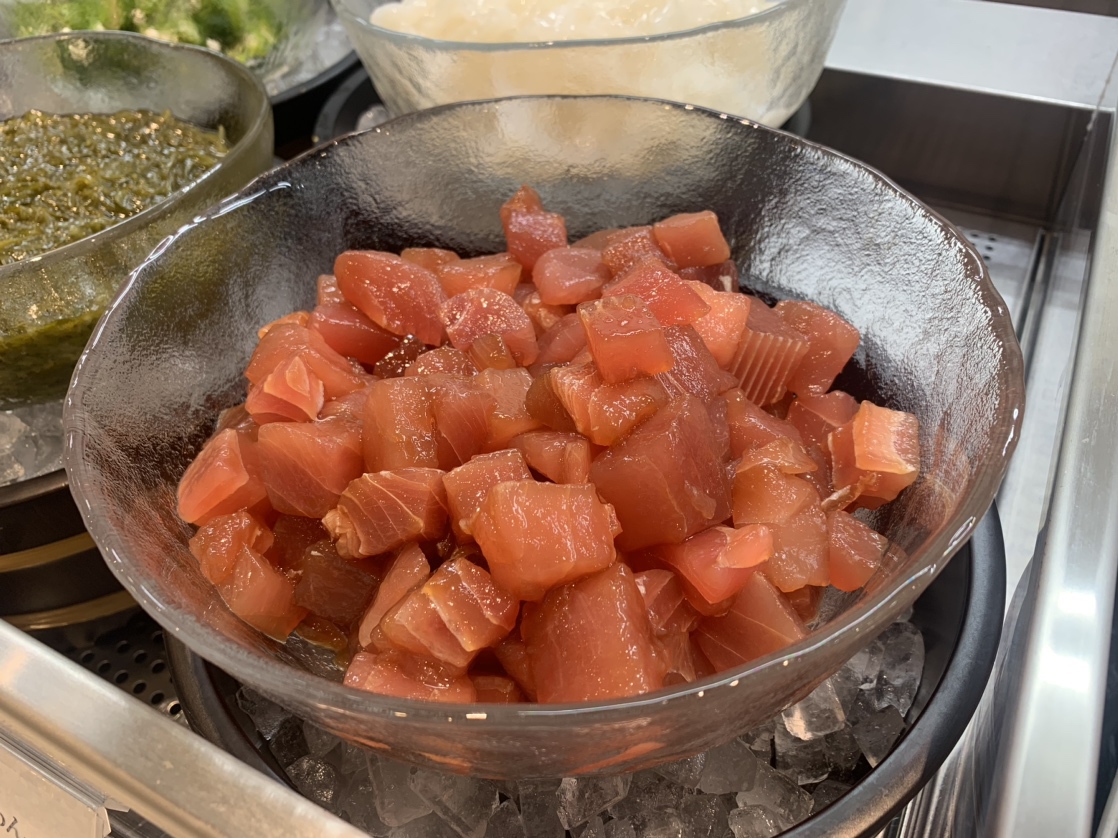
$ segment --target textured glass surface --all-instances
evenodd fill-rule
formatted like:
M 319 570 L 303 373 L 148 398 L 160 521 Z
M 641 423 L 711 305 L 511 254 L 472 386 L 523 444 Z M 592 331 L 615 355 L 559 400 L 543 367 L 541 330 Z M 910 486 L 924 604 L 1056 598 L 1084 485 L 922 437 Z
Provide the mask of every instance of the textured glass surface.
M 954 228 L 873 171 L 845 157 L 789 135 L 703 111 L 656 102 L 601 97 L 524 99 L 450 106 L 405 117 L 334 142 L 264 176 L 173 238 L 141 267 L 112 307 L 79 366 L 67 403 L 67 470 L 88 527 L 117 575 L 148 611 L 199 654 L 321 727 L 405 758 L 493 777 L 567 776 L 600 770 L 623 771 L 680 758 L 726 741 L 804 696 L 914 600 L 961 545 L 990 503 L 1016 441 L 1023 405 L 1022 363 L 1008 314 L 978 255 Z M 391 699 L 353 690 L 310 674 L 315 662 L 296 641 L 282 646 L 258 634 L 229 613 L 186 549 L 191 529 L 177 519 L 173 506 L 176 481 L 209 434 L 219 411 L 245 398 L 243 371 L 262 324 L 314 302 L 316 279 L 345 248 L 439 245 L 471 254 L 504 247 L 497 209 L 519 184 L 537 185 L 548 207 L 566 215 L 573 238 L 607 226 L 646 223 L 673 213 L 708 208 L 717 211 L 748 284 L 771 297 L 808 297 L 842 312 L 864 335 L 849 384 L 919 416 L 922 432 L 922 475 L 902 500 L 880 510 L 877 524 L 900 546 L 892 563 L 830 623 L 794 647 L 704 682 L 616 702 L 577 705 L 455 706 Z
M 607 94 L 653 97 L 697 105 L 779 126 L 799 108 L 819 78 L 845 0 L 780 0 L 767 10 L 748 17 L 673 34 L 624 39 L 516 44 L 473 44 L 434 40 L 388 30 L 369 23 L 370 13 L 388 0 L 332 0 L 353 44 L 389 111 L 396 115 L 440 104 L 521 95 L 572 95 Z
M 237 190 L 272 164 L 272 116 L 265 91 L 251 74 L 237 63 L 201 49 L 168 45 L 139 36 L 116 33 L 81 33 L 0 42 L 0 121 L 36 109 L 50 113 L 109 113 L 121 110 L 170 110 L 176 117 L 207 128 L 225 127 L 232 149 L 220 163 L 201 178 L 155 206 L 97 234 L 33 259 L 0 267 L 0 345 L 7 338 L 104 309 L 130 271 L 164 238 L 206 207 Z M 37 401 L 61 398 L 92 321 L 68 353 L 55 353 L 52 365 L 37 365 L 34 382 Z M 27 391 L 18 377 L 0 374 L 0 408 L 24 402 Z M 0 351 L 0 372 L 27 362 L 13 350 Z

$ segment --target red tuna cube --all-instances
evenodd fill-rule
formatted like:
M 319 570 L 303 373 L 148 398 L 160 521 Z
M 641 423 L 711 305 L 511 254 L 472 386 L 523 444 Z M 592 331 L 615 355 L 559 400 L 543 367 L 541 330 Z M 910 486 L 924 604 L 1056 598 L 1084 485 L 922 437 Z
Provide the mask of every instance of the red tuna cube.
M 775 311 L 790 327 L 808 339 L 808 349 L 787 384 L 789 390 L 794 393 L 823 393 L 828 390 L 856 351 L 861 337 L 858 330 L 839 315 L 814 303 L 806 301 L 783 301 L 777 304 Z
M 877 570 L 888 546 L 888 540 L 868 526 L 844 511 L 837 510 L 828 516 L 829 549 L 828 560 L 831 584 L 842 591 L 854 591 L 864 586 Z
M 351 482 L 364 471 L 360 431 L 354 423 L 340 418 L 334 418 L 311 423 L 278 422 L 265 425 L 259 430 L 257 448 L 261 472 L 272 508 L 282 513 L 317 518 L 326 514 L 337 502 L 339 496 Z
M 471 522 L 491 488 L 502 482 L 518 480 L 531 480 L 531 475 L 524 458 L 518 451 L 503 450 L 473 457 L 469 462 L 446 473 L 443 480 L 446 491 L 452 529 L 460 542 L 472 542 Z
M 468 350 L 473 342 L 483 335 L 492 333 L 500 335 L 519 364 L 526 366 L 536 360 L 538 349 L 534 326 L 523 310 L 510 295 L 490 288 L 475 288 L 464 292 L 452 298 L 440 307 L 439 315 L 445 327 L 451 343 L 454 347 L 464 351 Z
M 604 381 L 611 383 L 619 383 L 641 375 L 653 375 L 670 370 L 675 362 L 662 327 L 642 300 L 634 296 L 622 295 L 579 304 L 578 313 L 585 331 L 587 344 L 596 366 Z
M 602 297 L 607 298 L 612 296 L 631 295 L 641 298 L 659 322 L 664 326 L 689 324 L 710 312 L 710 307 L 703 298 L 666 265 L 660 257 L 654 255 L 646 257 L 632 266 L 603 290 Z
M 721 369 L 698 333 L 691 325 L 665 327 L 664 335 L 674 359 L 671 369 L 656 376 L 673 398 L 688 393 L 707 403 L 736 384 L 734 377 Z
M 204 576 L 212 583 L 220 584 L 230 577 L 242 547 L 248 547 L 262 555 L 270 550 L 274 542 L 273 532 L 245 509 L 231 514 L 214 517 L 206 522 L 189 541 L 190 551 L 199 562 Z
M 490 288 L 511 295 L 520 281 L 522 268 L 520 264 L 507 252 L 473 258 L 449 261 L 434 269 L 447 297 L 452 297 L 474 288 Z
M 472 652 L 495 645 L 513 630 L 519 613 L 519 602 L 495 583 L 489 573 L 477 565 L 464 558 L 455 558 L 442 565 L 421 588 L 430 599 L 446 626 L 466 650 Z
M 688 286 L 698 294 L 710 308 L 709 312 L 695 320 L 692 324 L 721 368 L 729 370 L 735 358 L 747 325 L 752 298 L 735 291 L 730 292 L 718 291 L 701 282 L 688 282 Z
M 657 555 L 677 573 L 688 602 L 702 614 L 724 613 L 729 598 L 737 594 L 757 566 L 769 560 L 773 554 L 773 537 L 771 529 L 763 525 L 747 525 L 739 529 L 724 527 L 713 527 L 698 534 L 677 545 L 664 545 L 656 549 Z
M 709 210 L 700 212 L 675 215 L 653 225 L 653 235 L 658 245 L 676 265 L 682 268 L 694 268 L 718 265 L 730 259 L 730 249 L 722 233 L 717 216 Z
M 438 248 L 406 248 L 400 252 L 400 258 L 404 260 L 436 273 L 439 267 L 448 263 L 457 261 L 461 258 L 454 251 Z
M 521 453 L 528 466 L 552 482 L 566 484 L 579 484 L 588 482 L 592 452 L 590 443 L 581 434 L 541 430 L 524 433 L 512 439 L 511 445 Z
M 445 535 L 447 520 L 447 502 L 442 480 L 444 472 L 436 469 L 408 468 L 394 471 L 365 474 L 351 482 L 338 500 L 338 506 L 323 517 L 323 524 L 337 542 L 338 553 L 346 558 L 380 555 L 415 540 L 434 541 Z
M 695 632 L 698 645 L 717 671 L 729 670 L 785 648 L 806 636 L 806 628 L 783 594 L 767 579 L 764 573 L 758 572 L 751 575 L 724 616 L 704 618 Z
M 220 432 L 209 440 L 184 473 L 178 488 L 178 515 L 189 523 L 201 525 L 213 518 L 253 507 L 267 499 L 267 493 L 260 475 L 255 443 L 248 432 L 229 429 Z
M 250 388 L 244 407 L 258 425 L 279 421 L 309 422 L 317 418 L 325 403 L 324 383 L 311 371 L 300 357 L 296 355 L 279 364 L 261 383 Z
M 358 630 L 358 642 L 361 648 L 368 649 L 372 645 L 374 632 L 378 627 L 385 614 L 404 598 L 408 592 L 421 586 L 432 573 L 428 560 L 420 547 L 413 543 L 405 546 L 391 561 L 370 605 L 362 617 Z
M 230 576 L 218 586 L 218 591 L 230 610 L 242 620 L 263 633 L 283 642 L 307 614 L 306 610 L 296 605 L 294 599 L 294 584 L 280 571 L 275 568 L 260 553 L 245 545 L 240 550 Z
M 915 415 L 878 406 L 864 400 L 853 419 L 830 434 L 829 444 L 833 465 L 833 479 L 836 490 L 855 486 L 859 504 L 868 508 L 875 508 L 893 499 L 917 479 L 920 462 L 919 425 Z
M 587 248 L 565 247 L 548 251 L 539 258 L 533 270 L 533 281 L 542 302 L 553 305 L 576 304 L 599 297 L 602 287 L 610 278 L 610 272 L 602 260 L 600 251 Z
M 344 297 L 379 326 L 396 335 L 413 335 L 425 344 L 437 347 L 443 343 L 444 331 L 437 311 L 447 299 L 436 275 L 429 270 L 392 254 L 375 251 L 346 251 L 335 259 L 335 275 Z
M 469 678 L 456 669 L 440 663 L 395 650 L 379 653 L 361 652 L 353 657 L 344 679 L 344 685 L 370 692 L 400 698 L 448 703 L 474 703 L 477 699 L 477 694 Z
M 321 304 L 312 311 L 308 323 L 309 328 L 321 334 L 328 345 L 341 355 L 354 359 L 365 365 L 372 366 L 400 344 L 400 337 L 380 327 L 348 302 Z
M 366 471 L 389 471 L 402 468 L 433 468 L 439 465 L 439 457 L 433 396 L 425 378 L 415 377 L 378 380 L 370 386 L 364 409 L 363 449 Z

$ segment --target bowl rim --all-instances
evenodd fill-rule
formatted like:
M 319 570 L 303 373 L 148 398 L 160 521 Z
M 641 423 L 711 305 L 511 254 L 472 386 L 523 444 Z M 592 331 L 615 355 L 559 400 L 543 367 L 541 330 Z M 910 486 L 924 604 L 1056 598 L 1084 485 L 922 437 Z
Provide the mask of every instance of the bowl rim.
M 69 32 L 0 40 L 0 51 L 32 47 L 38 43 L 86 40 L 132 42 L 157 53 L 161 51 L 176 51 L 192 53 L 223 67 L 226 72 L 251 82 L 256 100 L 250 122 L 244 134 L 215 165 L 194 180 L 142 211 L 88 236 L 25 259 L 0 266 L 0 289 L 7 279 L 21 275 L 30 266 L 47 269 L 56 264 L 74 257 L 79 258 L 91 252 L 106 240 L 121 238 L 171 212 L 185 194 L 215 177 L 218 172 L 241 159 L 254 144 L 270 121 L 271 104 L 266 90 L 258 78 L 240 63 L 217 52 L 200 47 L 163 41 L 139 34 L 114 30 L 76 30 Z
M 819 0 L 769 0 L 770 5 L 748 15 L 709 23 L 687 29 L 660 33 L 609 38 L 581 38 L 577 39 L 499 42 L 461 41 L 442 39 L 395 30 L 380 26 L 350 9 L 351 0 L 331 0 L 340 19 L 350 21 L 379 37 L 406 44 L 429 45 L 440 49 L 492 53 L 526 49 L 531 50 L 542 50 L 636 44 L 685 39 L 720 29 L 749 24 L 756 20 L 785 13 L 786 9 L 819 2 Z
M 922 592 L 951 557 L 965 543 L 990 506 L 1019 439 L 1025 399 L 1023 359 L 1007 308 L 975 246 L 950 222 L 875 169 L 847 155 L 789 133 L 752 121 L 696 106 L 645 97 L 610 95 L 533 95 L 454 103 L 406 114 L 363 132 L 350 133 L 318 146 L 255 179 L 239 193 L 219 203 L 167 238 L 128 276 L 96 328 L 75 369 L 65 404 L 65 467 L 84 522 L 116 576 L 149 614 L 209 661 L 284 705 L 328 707 L 338 715 L 380 716 L 389 719 L 562 730 L 573 716 L 583 723 L 622 723 L 646 710 L 734 688 L 745 678 L 788 666 L 790 662 L 853 634 L 875 635 Z M 108 326 L 113 323 L 129 291 L 161 255 L 196 226 L 210 222 L 272 190 L 294 188 L 286 176 L 290 169 L 306 166 L 364 135 L 395 132 L 408 126 L 454 110 L 501 107 L 504 103 L 570 101 L 632 101 L 675 111 L 691 111 L 698 118 L 737 122 L 749 130 L 776 133 L 801 149 L 821 153 L 848 168 L 863 171 L 913 209 L 935 221 L 976 267 L 978 292 L 990 316 L 987 321 L 1002 347 L 1001 370 L 1008 386 L 992 425 L 1005 431 L 990 443 L 969 491 L 918 554 L 924 558 L 914 565 L 909 576 L 879 589 L 796 643 L 743 665 L 700 680 L 645 694 L 602 701 L 559 704 L 450 704 L 385 696 L 349 687 L 239 645 L 190 612 L 149 592 L 142 581 L 131 576 L 121 537 L 88 500 L 88 492 L 100 479 L 85 469 L 86 421 L 81 404 L 87 369 Z

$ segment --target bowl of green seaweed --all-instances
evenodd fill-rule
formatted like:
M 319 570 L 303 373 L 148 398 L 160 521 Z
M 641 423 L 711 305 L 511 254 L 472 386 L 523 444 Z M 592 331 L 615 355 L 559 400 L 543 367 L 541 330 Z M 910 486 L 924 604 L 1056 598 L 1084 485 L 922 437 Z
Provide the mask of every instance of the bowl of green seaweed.
M 273 126 L 268 96 L 258 79 L 240 63 L 207 50 L 120 32 L 77 32 L 0 42 L 0 409 L 58 399 L 64 394 L 72 369 L 101 313 L 131 270 L 163 239 L 208 206 L 234 192 L 272 165 Z

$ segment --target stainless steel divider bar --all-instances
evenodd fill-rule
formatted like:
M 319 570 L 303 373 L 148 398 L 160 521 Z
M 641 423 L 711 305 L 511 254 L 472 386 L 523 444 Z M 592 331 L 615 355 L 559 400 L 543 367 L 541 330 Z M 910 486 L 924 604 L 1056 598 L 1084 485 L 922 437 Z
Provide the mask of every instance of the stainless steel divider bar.
M 88 675 L 77 665 L 56 654 L 44 654 L 41 644 L 0 620 L 0 728 L 115 800 L 131 807 L 160 828 L 182 838 L 215 838 L 261 836 L 284 838 L 368 838 L 363 833 L 285 787 L 252 770 L 224 752 L 112 686 Z

